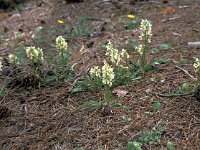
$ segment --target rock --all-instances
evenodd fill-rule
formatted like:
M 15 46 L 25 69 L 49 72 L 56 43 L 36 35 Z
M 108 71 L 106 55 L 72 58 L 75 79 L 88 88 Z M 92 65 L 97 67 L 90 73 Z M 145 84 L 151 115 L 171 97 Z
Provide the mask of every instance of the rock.
M 194 93 L 194 97 L 199 101 L 200 101 L 200 86 L 198 86 L 195 91 Z
M 2 119 L 6 118 L 11 114 L 11 110 L 8 109 L 8 108 L 4 106 L 0 106 L 0 119 Z

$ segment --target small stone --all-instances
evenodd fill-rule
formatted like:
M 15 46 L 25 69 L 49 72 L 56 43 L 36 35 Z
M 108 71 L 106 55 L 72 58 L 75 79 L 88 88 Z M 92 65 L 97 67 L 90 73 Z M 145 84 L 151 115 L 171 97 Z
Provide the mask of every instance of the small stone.
M 196 100 L 200 101 L 200 86 L 198 86 L 195 91 L 194 94 L 195 99 L 196 97 Z
M 6 118 L 11 114 L 11 110 L 8 109 L 8 108 L 4 106 L 0 106 L 0 119 L 2 119 Z

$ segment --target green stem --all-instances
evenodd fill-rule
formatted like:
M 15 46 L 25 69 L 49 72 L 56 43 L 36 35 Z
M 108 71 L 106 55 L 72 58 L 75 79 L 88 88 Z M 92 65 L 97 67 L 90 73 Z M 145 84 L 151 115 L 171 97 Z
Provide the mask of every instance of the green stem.
M 65 64 L 64 58 L 64 54 L 63 51 L 61 51 L 61 56 L 62 62 L 63 68 Z
M 143 53 L 141 57 L 141 68 L 144 73 L 145 71 L 145 66 L 147 62 L 146 61 L 146 54 L 148 46 L 148 40 L 145 40 L 144 42 L 144 46 Z
M 107 105 L 109 105 L 110 101 L 111 93 L 109 85 L 105 85 L 104 88 L 104 100 Z

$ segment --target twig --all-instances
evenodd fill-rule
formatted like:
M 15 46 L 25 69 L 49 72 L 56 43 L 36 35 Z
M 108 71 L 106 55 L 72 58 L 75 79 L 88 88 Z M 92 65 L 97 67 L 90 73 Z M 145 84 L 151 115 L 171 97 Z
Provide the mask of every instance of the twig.
M 183 96 L 181 97 L 189 96 L 193 96 L 194 92 L 192 90 L 192 92 L 181 94 L 176 93 L 168 94 L 154 93 L 152 93 L 159 97 L 176 97 L 181 96 L 179 97 Z
M 200 42 L 188 42 L 188 46 L 191 48 L 200 48 Z
M 155 1 L 150 1 L 140 2 L 140 1 L 136 3 L 143 4 L 147 4 L 154 3 L 159 4 L 161 2 Z
M 184 69 L 178 66 L 175 67 L 179 69 L 182 71 L 195 81 L 196 81 L 198 80 L 187 71 Z
M 162 22 L 164 22 L 174 20 L 180 18 L 180 16 L 176 16 L 174 17 L 162 20 Z

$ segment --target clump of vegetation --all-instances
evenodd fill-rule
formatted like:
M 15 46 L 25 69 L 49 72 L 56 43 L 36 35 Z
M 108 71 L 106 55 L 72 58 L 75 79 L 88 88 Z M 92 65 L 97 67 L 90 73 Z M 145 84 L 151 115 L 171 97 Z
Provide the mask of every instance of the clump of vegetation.
M 143 42 L 143 44 L 142 44 L 137 47 L 136 48 L 140 56 L 139 63 L 136 68 L 130 64 L 130 57 L 128 53 L 125 49 L 120 50 L 116 49 L 111 41 L 110 40 L 106 46 L 105 45 L 106 50 L 105 57 L 106 55 L 106 60 L 104 60 L 104 65 L 101 70 L 100 68 L 99 70 L 99 66 L 94 66 L 96 67 L 91 68 L 89 76 L 87 73 L 84 77 L 84 81 L 79 81 L 73 91 L 76 92 L 87 90 L 95 91 L 103 88 L 104 94 L 104 100 L 108 106 L 110 104 L 111 90 L 114 87 L 127 84 L 130 81 L 136 79 L 139 75 L 140 74 L 145 72 L 146 70 L 146 66 L 150 64 L 147 61 L 147 51 L 149 48 L 149 44 L 151 41 L 152 32 L 151 29 L 151 23 L 147 20 L 142 20 L 140 29 L 141 31 L 140 38 Z M 91 106 L 93 106 L 94 102 L 95 101 L 92 101 Z M 96 103 L 98 107 L 100 105 L 97 101 Z
M 8 76 L 6 84 L 12 84 L 12 86 L 17 86 L 19 85 L 20 87 L 27 86 L 39 87 L 44 86 L 48 86 L 49 83 L 66 79 L 72 74 L 71 65 L 69 62 L 69 53 L 67 45 L 68 45 L 64 38 L 60 36 L 56 38 L 56 48 L 59 53 L 57 55 L 56 59 L 48 59 L 48 61 L 47 62 L 48 55 L 44 55 L 43 51 L 41 48 L 32 46 L 25 48 L 25 54 L 15 55 L 17 54 L 10 54 L 8 57 L 9 67 L 11 71 L 7 74 L 5 74 L 5 67 L 3 66 L 2 59 L 0 62 L 0 72 L 4 75 Z M 26 61 L 21 61 L 23 56 L 26 56 Z M 26 77 L 20 77 L 24 75 Z M 26 74 L 22 73 L 26 72 Z
M 140 30 L 141 32 L 139 37 L 141 41 L 142 39 L 143 43 L 144 44 L 141 44 L 138 46 L 136 48 L 140 56 L 140 61 L 139 59 L 141 69 L 144 73 L 145 69 L 145 68 L 147 64 L 147 53 L 149 48 L 149 44 L 151 41 L 152 31 L 151 27 L 152 29 L 152 27 L 151 23 L 147 20 L 142 20 L 141 23 Z

